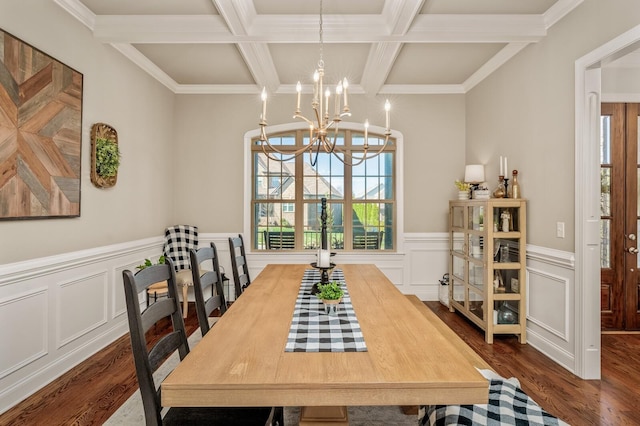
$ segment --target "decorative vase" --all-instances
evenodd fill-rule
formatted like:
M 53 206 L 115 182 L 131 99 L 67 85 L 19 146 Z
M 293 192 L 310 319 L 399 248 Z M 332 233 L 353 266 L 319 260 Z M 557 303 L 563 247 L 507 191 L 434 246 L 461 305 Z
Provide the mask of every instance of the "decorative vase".
M 465 200 L 469 199 L 469 192 L 467 191 L 462 191 L 462 190 L 458 192 L 458 199 L 461 200 Z
M 331 316 L 337 315 L 342 298 L 336 300 L 332 300 L 322 299 L 322 300 L 324 307 L 325 313 Z

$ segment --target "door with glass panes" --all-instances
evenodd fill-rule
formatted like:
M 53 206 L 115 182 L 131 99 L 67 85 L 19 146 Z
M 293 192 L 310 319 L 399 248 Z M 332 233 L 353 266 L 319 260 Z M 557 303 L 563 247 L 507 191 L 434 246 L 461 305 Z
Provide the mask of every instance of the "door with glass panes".
M 632 103 L 603 103 L 601 107 L 601 128 L 602 132 L 600 156 L 601 168 L 601 322 L 603 331 L 630 330 L 640 330 L 640 297 L 638 241 L 638 222 L 640 218 L 639 193 L 640 168 L 638 126 L 640 111 L 640 104 Z

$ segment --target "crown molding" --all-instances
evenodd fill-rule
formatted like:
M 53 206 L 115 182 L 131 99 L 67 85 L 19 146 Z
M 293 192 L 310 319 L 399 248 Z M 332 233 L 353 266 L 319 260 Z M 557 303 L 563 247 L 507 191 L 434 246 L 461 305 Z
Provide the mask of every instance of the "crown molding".
M 548 9 L 542 16 L 546 30 L 552 26 L 571 12 L 585 0 L 558 0 L 555 4 Z
M 463 83 L 462 85 L 464 89 L 465 93 L 469 91 L 517 54 L 523 49 L 531 43 L 509 43 L 484 64 Z
M 57 4 L 84 25 L 90 29 L 93 30 L 95 23 L 96 15 L 92 12 L 83 4 L 77 0 L 52 0 Z

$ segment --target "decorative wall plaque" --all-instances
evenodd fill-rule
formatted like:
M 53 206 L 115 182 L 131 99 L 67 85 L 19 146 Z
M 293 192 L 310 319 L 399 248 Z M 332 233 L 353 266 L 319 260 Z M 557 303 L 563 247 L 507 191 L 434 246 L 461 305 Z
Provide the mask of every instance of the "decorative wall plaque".
M 70 217 L 80 217 L 81 155 L 81 142 L 83 75 L 8 33 L 0 30 L 0 219 L 28 219 Z

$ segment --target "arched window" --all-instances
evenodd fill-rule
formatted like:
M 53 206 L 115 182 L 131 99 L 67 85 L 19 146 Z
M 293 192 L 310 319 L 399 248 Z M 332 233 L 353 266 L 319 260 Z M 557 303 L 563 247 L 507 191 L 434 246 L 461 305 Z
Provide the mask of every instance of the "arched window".
M 341 162 L 334 154 L 322 152 L 305 153 L 296 157 L 276 153 L 265 146 L 266 155 L 259 140 L 255 137 L 251 142 L 251 247 L 255 250 L 316 250 L 320 245 L 320 214 L 322 197 L 327 199 L 328 225 L 328 240 L 331 250 L 357 251 L 362 250 L 395 251 L 397 206 L 396 189 L 396 139 L 391 139 L 381 154 L 354 166 Z M 295 151 L 309 142 L 309 132 L 301 129 L 271 134 L 268 141 L 280 151 Z M 347 156 L 359 157 L 363 151 L 364 137 L 363 131 L 346 129 L 339 132 L 336 143 Z M 384 136 L 369 132 L 368 140 L 371 152 L 384 145 Z M 284 159 L 280 161 L 268 157 Z

